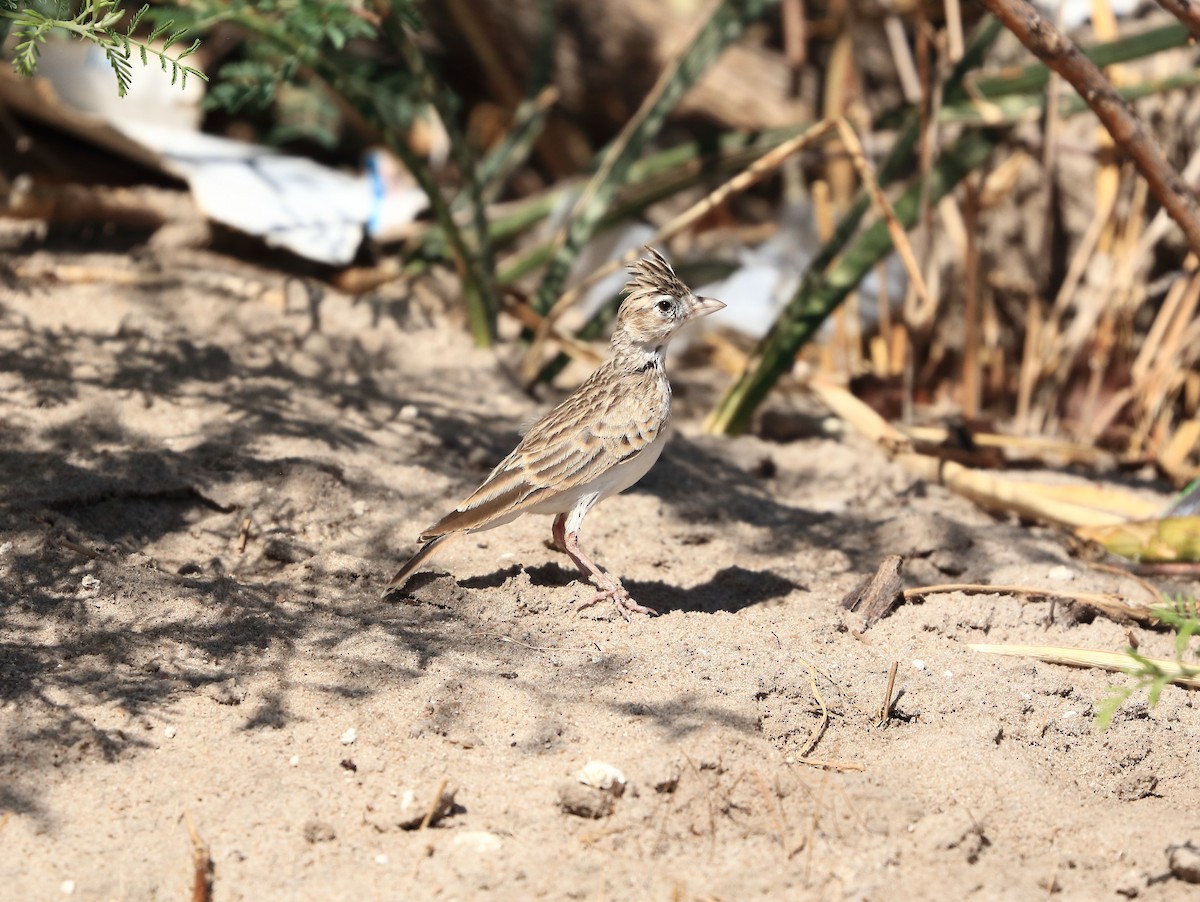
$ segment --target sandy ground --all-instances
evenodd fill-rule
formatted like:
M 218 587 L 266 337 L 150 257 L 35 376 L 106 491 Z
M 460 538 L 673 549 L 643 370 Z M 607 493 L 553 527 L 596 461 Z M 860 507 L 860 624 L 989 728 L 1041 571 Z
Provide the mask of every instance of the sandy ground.
M 194 875 L 191 827 L 212 852 L 214 899 L 1104 899 L 1194 899 L 1200 890 L 1169 874 L 1167 846 L 1200 839 L 1200 723 L 1190 694 L 1169 688 L 1156 708 L 1133 702 L 1102 735 L 1091 721 L 1114 676 L 977 654 L 968 642 L 1026 642 L 1123 649 L 1127 626 L 1075 617 L 1066 605 L 950 593 L 902 607 L 867 631 L 838 601 L 889 552 L 905 554 L 908 585 L 958 581 L 1052 585 L 1067 567 L 1075 590 L 1137 592 L 1131 583 L 1073 560 L 1055 533 L 994 518 L 889 464 L 876 448 L 836 433 L 811 402 L 778 401 L 802 436 L 788 443 L 704 437 L 697 425 L 723 378 L 707 370 L 676 367 L 677 433 L 645 482 L 588 517 L 584 545 L 661 616 L 622 622 L 606 607 L 575 613 L 589 590 L 548 544 L 549 518 L 531 517 L 448 548 L 399 604 L 380 601 L 379 590 L 424 528 L 471 489 L 542 409 L 508 378 L 515 350 L 476 351 L 459 331 L 403 298 L 355 303 L 330 291 L 285 290 L 283 276 L 196 252 L 53 254 L 33 244 L 8 258 L 19 274 L 0 287 L 0 890 L 5 899 L 177 899 L 191 897 Z M 590 760 L 618 767 L 628 782 L 620 798 L 571 782 Z M 899 662 L 893 718 L 876 725 L 891 662 Z M 1170 656 L 1169 636 L 1133 629 L 1145 652 Z M 419 829 L 443 785 L 450 812 Z

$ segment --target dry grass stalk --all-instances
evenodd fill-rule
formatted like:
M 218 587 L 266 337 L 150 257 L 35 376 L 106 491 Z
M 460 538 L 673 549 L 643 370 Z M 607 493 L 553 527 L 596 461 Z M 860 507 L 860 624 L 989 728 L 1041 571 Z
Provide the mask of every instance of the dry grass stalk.
M 883 24 L 885 34 L 895 67 L 896 73 L 905 101 L 911 104 L 917 104 L 922 97 L 920 80 L 903 24 L 899 16 L 894 13 L 888 13 L 884 18 Z
M 934 302 L 931 297 L 905 230 L 899 221 L 893 208 L 875 179 L 873 170 L 866 158 L 860 141 L 847 120 L 838 119 L 836 126 L 853 165 L 867 190 L 878 213 L 885 221 L 895 249 L 904 266 L 914 290 L 923 307 L 932 306 Z
M 876 716 L 875 727 L 882 727 L 890 720 L 893 701 L 895 682 L 898 669 L 898 662 L 893 661 L 890 667 L 885 689 L 884 697 Z
M 1015 514 L 1070 528 L 1081 526 L 1107 526 L 1125 522 L 1132 515 L 1151 516 L 1158 505 L 1128 493 L 1085 486 L 1058 486 L 1019 481 L 1003 476 L 971 469 L 955 462 L 913 452 L 910 439 L 845 389 L 826 380 L 815 378 L 809 381 L 809 389 L 837 415 L 855 428 L 860 434 L 894 454 L 897 462 L 928 481 L 941 484 L 969 498 L 986 509 Z
M 969 418 L 978 417 L 982 392 L 982 385 L 979 343 L 980 322 L 978 276 L 978 250 L 976 236 L 979 209 L 978 192 L 972 179 L 968 178 L 964 182 L 964 218 L 966 237 L 964 269 L 964 310 L 965 330 L 962 355 L 962 374 L 960 406 L 965 416 Z
M 585 362 L 592 366 L 598 365 L 604 359 L 595 349 L 571 336 L 565 335 L 552 326 L 547 325 L 547 318 L 540 315 L 522 298 L 509 291 L 502 300 L 502 310 L 512 316 L 526 327 L 536 331 L 544 329 L 547 338 L 557 343 L 562 350 L 574 358 Z
M 1088 593 L 1015 585 L 957 584 L 942 584 L 906 589 L 904 595 L 906 600 L 923 597 L 927 595 L 948 593 L 1010 595 L 1032 599 L 1061 599 L 1077 603 L 1096 611 L 1119 623 L 1154 624 L 1158 619 L 1153 607 L 1128 601 L 1120 596 L 1107 593 Z
M 1075 648 L 1049 646 L 970 644 L 969 648 L 983 653 L 1009 656 L 1032 657 L 1042 661 L 1076 667 L 1101 669 L 1111 672 L 1127 672 L 1132 663 L 1128 654 Z M 1166 659 L 1146 659 L 1168 677 L 1170 682 L 1189 688 L 1200 688 L 1200 670 Z

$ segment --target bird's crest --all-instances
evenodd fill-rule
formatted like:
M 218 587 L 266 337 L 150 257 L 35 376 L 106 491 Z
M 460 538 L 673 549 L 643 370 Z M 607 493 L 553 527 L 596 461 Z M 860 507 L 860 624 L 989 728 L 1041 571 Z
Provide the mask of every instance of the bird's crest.
M 647 255 L 632 264 L 629 268 L 632 277 L 625 287 L 630 295 L 654 295 L 663 294 L 675 297 L 683 297 L 689 294 L 689 290 L 676 275 L 670 264 L 656 249 L 646 246 Z

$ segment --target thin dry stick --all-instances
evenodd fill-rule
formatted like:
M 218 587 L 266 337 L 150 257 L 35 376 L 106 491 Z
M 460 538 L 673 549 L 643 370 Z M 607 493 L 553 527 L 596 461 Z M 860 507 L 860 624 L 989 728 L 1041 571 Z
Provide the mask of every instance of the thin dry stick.
M 899 221 L 892 207 L 875 179 L 873 170 L 866 158 L 855 131 L 846 119 L 837 119 L 836 124 L 839 134 L 857 172 L 867 189 L 878 212 L 885 221 L 894 246 L 904 266 L 922 306 L 932 305 L 931 299 L 915 255 L 909 242 L 906 231 Z
M 1167 600 L 1156 586 L 1141 576 L 1130 571 L 1120 566 L 1097 561 L 1087 563 L 1091 568 L 1102 572 L 1110 573 L 1131 579 L 1149 593 L 1155 600 L 1155 604 L 1166 604 Z
M 1161 149 L 1132 109 L 1100 71 L 1078 48 L 1031 5 L 1023 0 L 980 0 L 981 4 L 998 18 L 1032 52 L 1069 82 L 1095 113 L 1117 144 L 1135 163 L 1156 197 L 1181 229 L 1192 252 L 1200 256 L 1200 206 L 1194 193 L 1166 158 Z
M 1200 7 L 1192 0 L 1157 0 L 1158 4 L 1177 18 L 1185 25 L 1194 39 L 1200 38 Z
M 438 786 L 427 811 L 418 828 L 418 832 L 423 831 L 430 825 L 441 804 L 443 794 L 449 783 L 449 778 L 443 778 Z
M 892 662 L 890 667 L 883 700 L 877 714 L 875 726 L 883 726 L 890 719 L 892 703 L 896 677 L 898 669 L 898 662 Z
M 822 120 L 800 135 L 775 147 L 753 162 L 750 166 L 664 225 L 646 242 L 651 245 L 667 241 L 685 230 L 735 193 L 743 192 L 777 170 L 784 161 L 810 144 L 823 137 L 835 127 L 835 122 Z M 593 285 L 641 257 L 642 250 L 637 248 L 595 270 L 574 287 L 561 295 L 538 328 L 523 365 L 524 374 L 528 377 L 537 371 L 541 355 L 541 345 L 559 318 Z
M 1140 623 L 1150 623 L 1158 620 L 1154 610 L 1149 606 L 1130 602 L 1116 595 L 1101 593 L 1087 593 L 1014 585 L 956 584 L 942 584 L 903 590 L 905 600 L 937 593 L 961 592 L 965 594 L 992 594 L 1021 596 L 1031 598 L 1059 598 L 1084 604 L 1118 620 L 1128 618 Z
M 502 310 L 512 316 L 528 328 L 536 332 L 545 328 L 546 337 L 558 344 L 561 350 L 572 357 L 586 362 L 594 366 L 600 363 L 603 358 L 595 349 L 583 342 L 562 333 L 556 328 L 547 325 L 547 318 L 540 315 L 526 301 L 506 295 L 502 302 Z
M 750 773 L 769 812 L 780 840 L 781 846 L 785 854 L 790 858 L 790 845 L 783 817 L 782 804 L 778 805 L 778 813 L 776 809 L 777 797 L 773 799 L 767 788 L 765 781 L 759 772 L 755 770 Z

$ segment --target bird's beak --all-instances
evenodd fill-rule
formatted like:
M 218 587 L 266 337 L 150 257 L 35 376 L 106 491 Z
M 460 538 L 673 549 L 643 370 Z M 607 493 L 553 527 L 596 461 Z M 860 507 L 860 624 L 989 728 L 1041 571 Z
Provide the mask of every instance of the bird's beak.
M 726 304 L 716 299 L 707 297 L 695 297 L 694 301 L 688 314 L 688 320 L 696 319 L 716 312 L 726 307 Z

